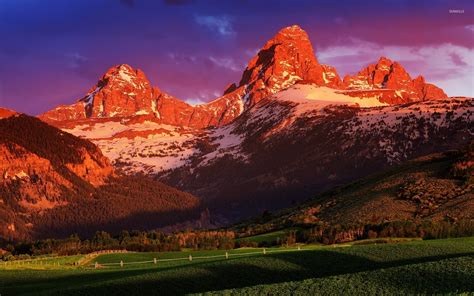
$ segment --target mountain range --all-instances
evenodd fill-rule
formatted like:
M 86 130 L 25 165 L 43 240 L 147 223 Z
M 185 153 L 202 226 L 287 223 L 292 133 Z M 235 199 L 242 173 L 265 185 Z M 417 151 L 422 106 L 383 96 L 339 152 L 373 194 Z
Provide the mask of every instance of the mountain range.
M 421 156 L 465 147 L 471 142 L 474 129 L 472 124 L 473 98 L 449 98 L 443 90 L 419 76 L 413 79 L 399 63 L 383 57 L 354 75 L 341 78 L 333 66 L 319 64 L 306 31 L 295 25 L 279 30 L 249 62 L 239 82 L 228 84 L 222 96 L 208 103 L 193 106 L 166 93 L 151 84 L 143 72 L 124 64 L 111 67 L 84 96 L 71 105 L 57 107 L 35 118 L 5 110 L 0 121 L 6 162 L 0 167 L 3 174 L 1 210 L 5 212 L 1 237 L 12 237 L 22 224 L 22 235 L 64 234 L 101 228 L 114 229 L 130 226 L 153 228 L 198 219 L 203 209 L 209 209 L 214 225 L 224 225 L 271 210 L 281 209 L 338 185 L 345 184 Z M 88 217 L 83 219 L 66 219 L 55 229 L 52 217 Z M 389 210 L 380 210 L 381 219 L 390 218 Z M 146 221 L 137 217 L 145 211 L 151 218 Z M 201 224 L 211 225 L 209 219 Z
M 283 29 L 267 42 L 257 54 L 249 62 L 238 84 L 232 83 L 225 90 L 222 96 L 206 104 L 192 106 L 163 92 L 159 88 L 152 85 L 143 72 L 124 64 L 110 68 L 86 94 L 73 105 L 61 106 L 40 115 L 41 120 L 61 126 L 61 122 L 95 118 L 120 118 L 141 115 L 150 115 L 158 119 L 159 123 L 197 128 L 225 125 L 266 97 L 285 89 L 299 82 L 338 89 L 343 94 L 354 97 L 365 97 L 376 98 L 380 103 L 396 104 L 435 99 L 440 99 L 448 97 L 440 88 L 426 82 L 422 76 L 412 79 L 400 64 L 383 57 L 375 64 L 369 66 L 353 76 L 346 76 L 342 82 L 334 67 L 320 64 L 314 54 L 314 50 L 306 32 L 296 25 Z

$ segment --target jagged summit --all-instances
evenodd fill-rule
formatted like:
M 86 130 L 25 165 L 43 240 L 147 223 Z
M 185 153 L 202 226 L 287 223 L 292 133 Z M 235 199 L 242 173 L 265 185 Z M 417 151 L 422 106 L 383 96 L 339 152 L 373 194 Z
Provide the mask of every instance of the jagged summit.
M 300 43 L 303 42 L 310 42 L 309 36 L 308 35 L 306 31 L 302 29 L 299 25 L 294 25 L 283 28 L 279 31 L 277 33 L 269 42 L 273 40 L 278 40 L 282 42 L 287 42 L 296 41 Z
M 157 117 L 160 117 L 156 107 L 156 99 L 163 95 L 159 88 L 153 87 L 143 71 L 134 68 L 126 64 L 121 64 L 110 68 L 87 93 L 74 104 L 67 106 L 60 106 L 39 116 L 42 119 L 49 122 L 75 120 L 89 118 L 105 118 L 152 114 Z
M 144 87 L 148 82 L 148 81 L 144 73 L 139 69 L 133 69 L 130 65 L 126 64 L 121 64 L 112 67 L 107 71 L 99 81 L 104 83 L 104 84 L 108 83 L 129 84 L 133 85 L 135 87 Z M 145 85 L 136 85 L 141 82 L 140 80 L 144 80 Z
M 306 33 L 305 32 L 298 24 L 293 24 L 295 25 L 288 26 L 281 29 L 280 29 L 279 33 L 292 32 L 297 31 L 302 32 Z
M 392 64 L 393 62 L 392 60 L 384 56 L 381 56 L 378 61 L 377 63 L 379 64 L 382 63 Z
M 385 90 L 379 94 L 381 102 L 392 104 L 397 104 L 415 101 L 435 99 L 442 99 L 447 97 L 443 90 L 431 84 L 426 83 L 422 76 L 413 79 L 401 64 L 386 57 L 380 57 L 377 63 L 371 64 L 357 73 L 356 75 L 352 76 L 347 75 L 344 79 L 343 88 L 348 90 L 363 91 Z
M 80 101 L 85 104 L 85 113 L 86 117 L 112 117 L 151 114 L 157 114 L 155 99 L 159 96 L 161 92 L 158 88 L 152 87 L 146 75 L 140 70 L 136 70 L 126 64 L 122 64 L 110 68 L 97 83 Z
M 314 54 L 314 50 L 307 33 L 297 25 L 293 25 L 282 29 L 275 36 L 265 43 L 261 50 L 252 58 L 244 72 L 240 81 L 239 87 L 244 87 L 244 99 L 246 106 L 251 106 L 270 94 L 273 94 L 294 84 L 298 81 L 307 81 L 319 85 L 335 86 L 334 83 L 324 79 L 324 69 L 318 62 Z

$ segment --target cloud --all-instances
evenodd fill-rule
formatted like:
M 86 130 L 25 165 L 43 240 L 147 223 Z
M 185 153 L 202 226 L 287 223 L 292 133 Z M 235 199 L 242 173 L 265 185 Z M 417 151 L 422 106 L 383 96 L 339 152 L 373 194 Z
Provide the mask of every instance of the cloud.
M 200 100 L 202 99 L 197 98 L 194 98 L 190 99 L 186 99 L 185 102 L 193 106 L 194 106 L 206 103 L 207 102 Z
M 240 72 L 246 67 L 235 62 L 235 60 L 229 57 L 202 56 L 198 57 L 199 56 L 190 55 L 175 53 L 168 53 L 168 57 L 177 65 L 187 64 L 188 65 L 192 64 L 196 65 L 197 64 L 201 65 L 202 64 L 207 67 L 217 67 L 227 69 L 236 72 Z
M 68 61 L 68 67 L 72 68 L 73 69 L 77 69 L 81 67 L 82 65 L 88 61 L 88 58 L 76 52 L 72 53 L 69 53 L 65 55 Z
M 243 67 L 239 65 L 231 58 L 220 58 L 218 57 L 210 56 L 209 59 L 213 64 L 219 67 L 220 67 L 231 70 L 231 71 L 238 72 L 242 71 Z
M 465 30 L 466 29 L 470 31 L 474 32 L 474 24 L 470 24 L 470 25 L 465 26 Z
M 459 95 L 474 96 L 473 70 L 474 68 L 474 49 L 448 43 L 436 45 L 412 46 L 384 45 L 362 40 L 351 38 L 340 41 L 337 45 L 321 48 L 318 52 L 318 58 L 321 63 L 325 63 L 333 65 L 340 71 L 340 74 L 354 73 L 371 63 L 376 62 L 380 56 L 385 56 L 395 61 L 399 62 L 405 67 L 413 78 L 420 74 L 426 77 L 427 81 L 435 84 L 441 87 L 451 96 Z
M 235 34 L 235 30 L 234 32 L 231 22 L 231 21 L 228 17 L 224 16 L 201 16 L 197 15 L 199 16 L 195 16 L 195 22 L 200 25 L 207 27 L 209 30 L 214 31 L 220 34 L 220 35 L 227 36 Z
M 465 62 L 462 57 L 460 57 L 458 53 L 454 52 L 452 52 L 449 56 L 454 64 L 460 66 L 468 66 L 468 63 Z
M 77 74 L 80 77 L 85 79 L 89 81 L 92 77 L 96 78 L 98 74 L 97 69 L 97 60 L 84 56 L 77 52 L 72 52 L 64 55 L 65 57 L 65 67 Z
M 172 60 L 177 64 L 195 64 L 197 61 L 197 57 L 192 55 L 187 55 L 175 53 L 168 53 L 168 57 Z
M 199 90 L 193 97 L 185 99 L 185 103 L 186 102 L 191 105 L 197 105 L 206 103 L 219 97 L 223 94 L 217 90 Z

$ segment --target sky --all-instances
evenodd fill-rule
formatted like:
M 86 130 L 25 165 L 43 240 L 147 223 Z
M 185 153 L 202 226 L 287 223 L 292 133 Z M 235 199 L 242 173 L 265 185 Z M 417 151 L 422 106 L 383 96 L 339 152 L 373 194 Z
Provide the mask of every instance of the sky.
M 474 96 L 474 1 L 440 0 L 380 0 L 374 1 L 320 0 L 124 0 L 0 0 L 0 106 L 35 115 L 39 114 L 62 104 L 71 104 L 84 95 L 111 66 L 124 63 L 143 70 L 154 86 L 174 96 L 192 103 L 206 102 L 219 97 L 229 83 L 238 82 L 249 60 L 259 49 L 283 27 L 297 24 L 307 31 L 313 44 L 319 62 L 335 66 L 341 76 L 355 73 L 382 56 L 398 61 L 406 68 L 413 78 L 420 74 L 424 75 L 427 81 L 442 87 L 450 96 Z

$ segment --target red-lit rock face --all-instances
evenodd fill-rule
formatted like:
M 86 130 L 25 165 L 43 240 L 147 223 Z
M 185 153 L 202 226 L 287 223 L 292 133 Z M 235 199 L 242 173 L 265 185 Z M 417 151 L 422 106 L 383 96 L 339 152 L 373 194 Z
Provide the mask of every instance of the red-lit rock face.
M 312 45 L 306 32 L 296 25 L 295 26 L 287 27 L 278 32 L 273 38 L 268 41 L 258 53 L 249 63 L 242 76 L 239 86 L 245 88 L 245 94 L 244 99 L 246 106 L 252 106 L 256 103 L 270 94 L 275 93 L 292 85 L 301 80 L 309 81 L 318 85 L 326 85 L 323 75 L 324 70 L 315 57 Z
M 345 76 L 343 84 L 343 88 L 350 91 L 354 91 L 354 93 L 363 93 L 365 92 L 379 95 L 382 102 L 390 104 L 397 104 L 409 102 L 436 99 L 442 99 L 447 97 L 443 90 L 431 84 L 426 84 L 422 75 L 413 80 L 405 69 L 398 62 L 394 62 L 382 56 L 376 64 L 372 64 L 362 70 L 357 74 L 353 76 Z
M 369 65 L 354 76 L 346 76 L 342 82 L 335 68 L 331 66 L 319 64 L 307 33 L 297 25 L 284 28 L 265 44 L 255 57 L 251 59 L 238 84 L 232 83 L 226 87 L 223 96 L 209 103 L 193 106 L 169 95 L 152 86 L 143 72 L 126 65 L 118 65 L 108 70 L 97 83 L 89 90 L 85 96 L 72 105 L 58 107 L 39 116 L 42 119 L 58 126 L 60 122 L 94 118 L 152 117 L 157 121 L 165 124 L 198 128 L 223 125 L 232 121 L 246 109 L 250 108 L 264 98 L 283 90 L 297 83 L 310 84 L 338 89 L 343 93 L 354 97 L 375 98 L 384 103 L 397 104 L 423 100 L 442 99 L 447 97 L 443 90 L 431 84 L 426 83 L 422 76 L 412 79 L 405 69 L 398 63 L 383 57 L 375 64 Z
M 234 119 L 243 111 L 239 91 L 232 92 L 210 103 L 196 106 L 192 106 L 161 91 L 157 88 L 152 86 L 149 81 L 141 70 L 136 70 L 127 65 L 121 65 L 110 68 L 103 76 L 89 91 L 84 97 L 74 104 L 67 106 L 60 106 L 41 115 L 41 119 L 54 125 L 59 122 L 92 118 L 115 118 L 141 116 L 151 116 L 166 124 L 199 128 L 222 125 Z
M 127 65 L 119 65 L 109 69 L 96 84 L 87 93 L 84 97 L 74 104 L 69 106 L 60 106 L 40 116 L 47 121 L 55 121 L 72 120 L 86 118 L 97 118 L 120 117 L 138 115 L 153 114 L 157 114 L 156 104 L 156 100 L 161 94 L 159 89 L 151 86 L 149 81 L 141 70 L 136 70 Z
M 339 76 L 335 67 L 328 65 L 321 65 L 323 69 L 323 79 L 325 83 L 326 86 L 338 89 L 342 87 L 342 82 Z
M 13 115 L 18 114 L 16 112 L 5 108 L 0 108 L 0 119 L 7 118 Z
M 141 70 L 136 70 L 127 65 L 121 65 L 109 69 L 105 75 L 101 78 L 95 86 L 91 88 L 84 98 L 79 101 L 84 102 L 86 117 L 120 117 L 141 114 L 149 114 L 156 113 L 156 99 L 161 93 L 159 89 L 152 87 L 149 81 L 145 75 Z
M 180 126 L 187 126 L 195 128 L 202 128 L 212 126 L 219 126 L 227 123 L 231 121 L 243 112 L 243 106 L 241 96 L 238 91 L 234 91 L 209 103 L 195 106 L 192 106 L 180 100 L 167 95 L 161 95 L 157 102 L 157 108 L 159 113 L 159 117 L 162 123 Z

